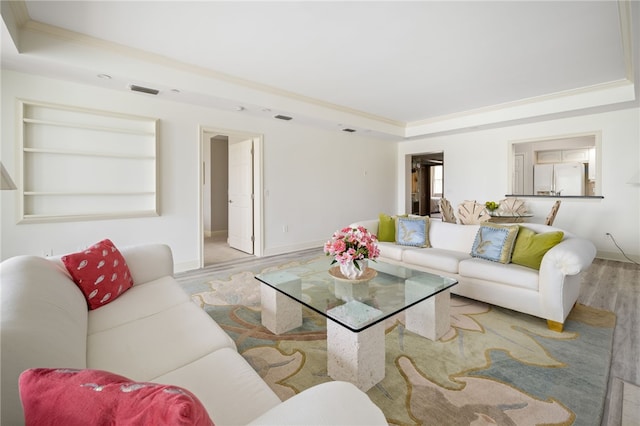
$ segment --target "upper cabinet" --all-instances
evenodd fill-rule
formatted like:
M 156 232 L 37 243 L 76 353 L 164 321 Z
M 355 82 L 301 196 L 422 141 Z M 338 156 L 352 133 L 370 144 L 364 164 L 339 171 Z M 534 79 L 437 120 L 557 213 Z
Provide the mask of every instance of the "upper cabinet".
M 562 162 L 562 151 L 558 150 L 551 151 L 536 151 L 536 163 L 541 164 L 553 163 L 557 163 Z
M 569 162 L 589 162 L 589 148 L 580 148 L 582 149 L 559 150 L 537 151 L 536 154 L 537 163 L 540 164 Z

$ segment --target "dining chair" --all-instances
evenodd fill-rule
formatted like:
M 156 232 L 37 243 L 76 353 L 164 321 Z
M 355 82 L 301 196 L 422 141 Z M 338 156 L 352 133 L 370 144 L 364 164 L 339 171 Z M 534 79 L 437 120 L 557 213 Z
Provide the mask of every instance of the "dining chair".
M 491 217 L 486 209 L 484 205 L 478 203 L 474 200 L 466 200 L 458 206 L 458 218 L 461 224 L 477 224 L 488 221 Z
M 553 224 L 561 203 L 561 200 L 557 200 L 552 207 L 550 212 L 545 221 L 545 225 L 551 226 Z
M 448 200 L 444 198 L 440 198 L 439 203 L 440 211 L 442 215 L 442 221 L 452 223 L 457 223 L 457 220 L 455 216 L 453 208 Z
M 516 198 L 507 198 L 499 201 L 498 212 L 511 215 L 519 215 L 527 213 L 527 210 L 524 201 Z

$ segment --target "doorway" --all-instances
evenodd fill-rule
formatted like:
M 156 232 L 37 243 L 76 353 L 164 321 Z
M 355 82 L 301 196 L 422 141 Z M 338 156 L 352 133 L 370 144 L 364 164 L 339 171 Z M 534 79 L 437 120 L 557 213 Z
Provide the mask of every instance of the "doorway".
M 439 201 L 444 195 L 444 156 L 443 152 L 433 153 L 415 154 L 411 156 L 410 183 L 411 181 L 410 206 L 410 213 L 415 215 L 436 217 L 440 217 Z
M 262 193 L 261 171 L 262 167 L 262 136 L 253 134 L 219 129 L 201 128 L 199 159 L 200 169 L 199 178 L 200 206 L 200 252 L 199 267 L 262 255 L 262 198 L 258 194 Z

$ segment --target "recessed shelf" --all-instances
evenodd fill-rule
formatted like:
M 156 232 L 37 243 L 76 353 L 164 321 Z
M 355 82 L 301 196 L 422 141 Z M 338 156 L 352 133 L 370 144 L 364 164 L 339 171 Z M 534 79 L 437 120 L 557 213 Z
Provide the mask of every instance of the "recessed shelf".
M 142 131 L 133 129 L 115 128 L 103 126 L 88 125 L 75 123 L 69 123 L 34 119 L 23 118 L 23 122 L 29 124 L 51 126 L 67 127 L 71 128 L 80 129 L 92 130 L 100 132 L 106 132 L 123 133 L 137 135 L 155 136 L 155 132 L 147 131 Z
M 157 215 L 157 129 L 158 123 L 156 119 L 88 109 L 28 101 L 21 101 L 20 162 L 22 168 L 20 214 L 20 222 L 38 222 L 125 218 Z
M 83 151 L 60 149 L 53 149 L 31 148 L 25 148 L 22 150 L 26 153 L 39 154 L 50 154 L 69 155 L 80 156 L 103 157 L 121 158 L 132 159 L 155 160 L 155 156 L 134 155 L 114 153 L 98 152 Z

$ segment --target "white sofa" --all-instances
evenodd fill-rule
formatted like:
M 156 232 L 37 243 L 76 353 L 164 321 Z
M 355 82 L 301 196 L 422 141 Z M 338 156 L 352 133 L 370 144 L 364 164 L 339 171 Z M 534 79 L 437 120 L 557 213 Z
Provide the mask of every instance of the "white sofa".
M 451 289 L 452 293 L 546 319 L 551 330 L 562 331 L 564 322 L 578 298 L 581 282 L 580 273 L 590 266 L 596 254 L 594 243 L 564 231 L 563 240 L 545 254 L 539 270 L 510 263 L 504 264 L 474 257 L 470 253 L 480 225 L 465 225 L 449 223 L 432 218 L 429 227 L 429 237 L 431 248 L 420 248 L 398 245 L 392 242 L 381 242 L 379 260 L 458 279 L 458 284 Z M 352 226 L 363 226 L 377 235 L 379 221 L 374 219 L 356 222 Z M 540 224 L 520 223 L 537 233 L 563 230 Z
M 134 278 L 134 286 L 111 303 L 89 312 L 85 298 L 68 274 L 59 258 L 20 256 L 6 260 L 0 265 L 1 325 L 1 424 L 11 426 L 23 424 L 24 420 L 18 387 L 18 377 L 25 369 L 38 367 L 106 370 L 137 381 L 155 382 L 183 387 L 194 393 L 203 404 L 215 425 L 273 424 L 386 425 L 385 417 L 364 393 L 347 382 L 330 382 L 310 388 L 283 402 L 275 394 L 237 351 L 234 341 L 184 292 L 173 278 L 173 260 L 169 246 L 153 244 L 120 249 Z

